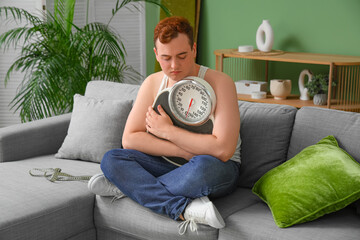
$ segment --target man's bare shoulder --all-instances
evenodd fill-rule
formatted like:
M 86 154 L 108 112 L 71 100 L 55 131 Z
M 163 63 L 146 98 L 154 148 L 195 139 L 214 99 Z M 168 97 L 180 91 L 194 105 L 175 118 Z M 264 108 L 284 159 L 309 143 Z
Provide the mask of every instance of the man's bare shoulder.
M 207 69 L 209 70 L 206 72 L 205 80 L 209 82 L 214 88 L 218 88 L 220 87 L 222 88 L 226 86 L 229 87 L 235 87 L 234 83 L 231 77 L 224 73 L 216 70 L 211 69 Z
M 145 79 L 141 85 L 140 91 L 143 92 L 151 93 L 152 95 L 157 93 L 158 90 L 162 80 L 164 74 L 161 70 L 160 72 L 157 72 L 150 75 Z
M 165 74 L 161 71 L 159 72 L 158 72 L 151 74 L 144 80 L 143 84 L 150 85 L 159 86 L 164 75 Z

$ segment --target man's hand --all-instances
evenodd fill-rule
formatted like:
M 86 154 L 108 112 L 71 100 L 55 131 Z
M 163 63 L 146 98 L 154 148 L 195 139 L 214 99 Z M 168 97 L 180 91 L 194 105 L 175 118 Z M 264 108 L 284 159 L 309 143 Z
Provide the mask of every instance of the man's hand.
M 170 118 L 159 104 L 157 108 L 160 114 L 158 114 L 154 111 L 152 107 L 150 106 L 146 114 L 146 127 L 147 131 L 159 138 L 166 139 L 168 135 L 167 134 L 170 130 L 171 126 L 173 126 L 172 120 Z

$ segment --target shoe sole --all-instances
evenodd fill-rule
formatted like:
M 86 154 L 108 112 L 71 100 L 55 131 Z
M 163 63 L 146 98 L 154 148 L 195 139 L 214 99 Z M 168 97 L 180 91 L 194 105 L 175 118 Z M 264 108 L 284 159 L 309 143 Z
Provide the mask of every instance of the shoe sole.
M 104 176 L 103 174 L 97 174 L 92 177 L 90 179 L 88 183 L 88 188 L 91 192 L 92 190 L 92 186 L 94 182 L 95 181 L 97 181 L 95 180 L 101 177 L 105 177 Z
M 218 223 L 211 224 L 213 225 L 211 226 L 218 229 L 223 228 L 225 227 L 225 223 L 221 215 L 213 203 L 211 203 L 213 210 L 216 216 L 216 218 L 218 221 Z
M 124 194 L 119 190 L 120 193 L 116 194 L 113 193 L 109 194 L 105 194 L 102 192 L 98 192 L 93 190 L 93 185 L 96 180 L 100 178 L 105 178 L 105 181 L 108 181 L 104 175 L 105 174 L 99 173 L 90 178 L 89 182 L 88 183 L 88 187 L 89 191 L 97 195 L 105 197 L 115 197 L 113 198 L 117 200 L 126 197 L 125 194 Z
M 223 228 L 225 227 L 225 223 L 221 215 L 214 204 L 211 202 L 207 196 L 205 196 L 200 198 L 202 202 L 203 202 L 207 204 L 211 204 L 211 206 L 216 216 L 216 218 L 218 221 L 218 223 L 215 223 L 211 225 L 213 227 L 218 229 Z

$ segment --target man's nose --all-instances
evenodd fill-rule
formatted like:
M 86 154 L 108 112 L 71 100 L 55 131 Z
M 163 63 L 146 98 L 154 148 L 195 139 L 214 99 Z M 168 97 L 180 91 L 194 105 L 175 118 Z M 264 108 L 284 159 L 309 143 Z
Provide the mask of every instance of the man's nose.
M 176 69 L 178 67 L 179 63 L 178 59 L 174 58 L 171 62 L 171 67 L 172 69 Z

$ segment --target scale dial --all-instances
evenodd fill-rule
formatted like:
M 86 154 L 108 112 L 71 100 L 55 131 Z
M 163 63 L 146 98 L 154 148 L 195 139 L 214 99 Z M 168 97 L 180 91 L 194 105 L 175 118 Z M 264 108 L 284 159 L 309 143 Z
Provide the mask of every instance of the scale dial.
M 213 90 L 209 83 L 202 79 L 197 77 L 188 77 L 176 83 L 171 89 L 169 95 L 169 107 L 175 118 L 185 124 L 190 125 L 200 125 L 207 121 L 212 115 L 214 110 L 216 98 Z

